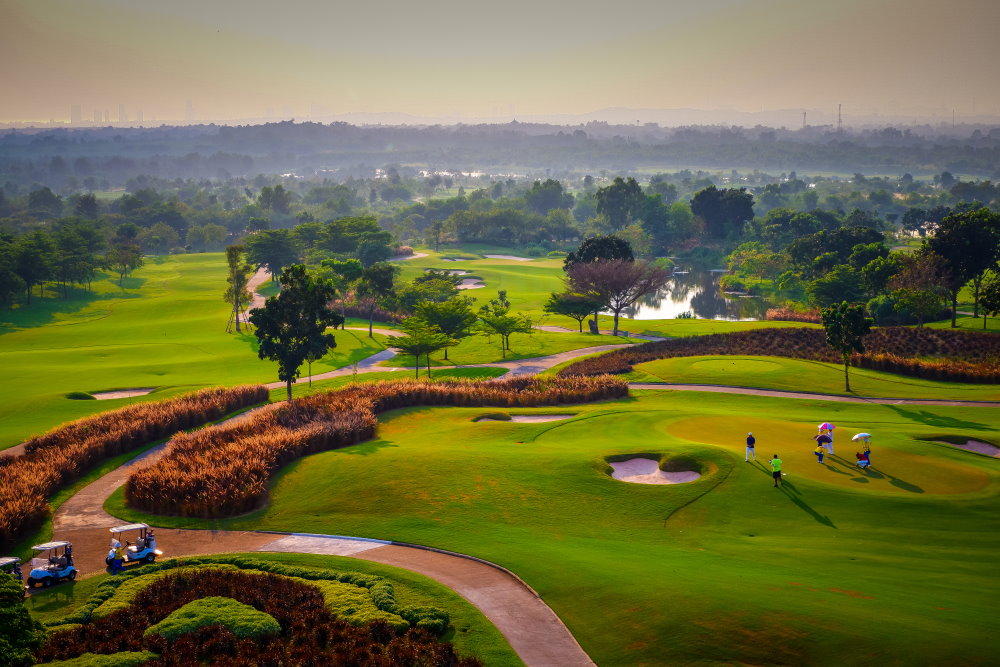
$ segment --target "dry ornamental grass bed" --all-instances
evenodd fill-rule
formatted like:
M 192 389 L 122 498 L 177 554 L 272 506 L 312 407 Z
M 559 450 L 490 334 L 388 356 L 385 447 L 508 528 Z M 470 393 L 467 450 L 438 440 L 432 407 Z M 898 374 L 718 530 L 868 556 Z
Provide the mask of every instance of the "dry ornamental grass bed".
M 387 381 L 360 385 L 296 400 L 293 404 L 276 404 L 236 423 L 216 426 L 176 437 L 163 458 L 157 463 L 130 476 L 125 488 L 126 501 L 133 507 L 154 513 L 210 518 L 238 515 L 260 506 L 266 497 L 268 480 L 278 469 L 305 455 L 351 445 L 372 438 L 376 433 L 378 413 L 403 407 L 445 405 L 466 406 L 527 407 L 587 402 L 627 396 L 627 384 L 612 377 L 578 378 L 548 378 L 520 377 L 490 382 L 462 380 L 430 383 L 412 380 Z
M 56 491 L 70 484 L 103 461 L 174 433 L 218 419 L 240 408 L 267 400 L 268 392 L 264 386 L 241 386 L 227 389 L 208 389 L 169 400 L 133 405 L 71 422 L 25 442 L 25 454 L 14 457 L 0 458 L 0 545 L 7 545 L 42 522 L 49 514 L 48 498 Z

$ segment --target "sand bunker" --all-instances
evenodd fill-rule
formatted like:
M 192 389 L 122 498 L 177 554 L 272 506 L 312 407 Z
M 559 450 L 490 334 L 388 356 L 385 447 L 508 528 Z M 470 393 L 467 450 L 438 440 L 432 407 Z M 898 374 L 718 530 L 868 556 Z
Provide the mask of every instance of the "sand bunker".
M 982 454 L 993 457 L 1000 457 L 1000 447 L 984 442 L 972 440 L 968 440 L 965 444 L 961 444 L 946 442 L 941 443 L 957 448 Z
M 528 258 L 510 255 L 494 254 L 487 254 L 483 255 L 485 258 L 511 260 L 516 261 L 532 261 L 532 258 Z
M 569 419 L 576 416 L 575 414 L 544 414 L 540 415 L 512 415 L 507 419 L 502 419 L 488 416 L 475 419 L 474 422 L 502 422 L 537 423 Z
M 631 483 L 652 484 L 674 484 L 690 482 L 694 481 L 701 477 L 700 473 L 693 471 L 684 471 L 668 472 L 660 470 L 658 461 L 645 458 L 636 458 L 623 461 L 609 463 L 613 470 L 612 477 L 617 480 Z
M 156 388 L 134 388 L 103 392 L 95 392 L 91 394 L 96 400 L 107 400 L 112 399 L 127 398 L 146 395 L 152 392 Z
M 464 279 L 456 286 L 458 290 L 476 289 L 485 287 L 485 283 L 479 279 L 473 278 Z

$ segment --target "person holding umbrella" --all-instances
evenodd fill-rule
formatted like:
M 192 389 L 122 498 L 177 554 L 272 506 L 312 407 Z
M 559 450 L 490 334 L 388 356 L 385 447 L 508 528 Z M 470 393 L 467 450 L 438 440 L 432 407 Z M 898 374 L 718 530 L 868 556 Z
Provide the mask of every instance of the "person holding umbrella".
M 859 441 L 863 443 L 863 452 L 870 466 L 870 438 L 872 437 L 870 433 L 862 432 L 852 437 L 852 441 Z
M 835 427 L 832 423 L 824 422 L 818 426 L 820 434 L 817 438 L 817 442 L 826 447 L 827 450 L 830 455 L 834 455 L 833 442 L 833 432 Z M 819 437 L 826 437 L 825 442 L 818 439 Z

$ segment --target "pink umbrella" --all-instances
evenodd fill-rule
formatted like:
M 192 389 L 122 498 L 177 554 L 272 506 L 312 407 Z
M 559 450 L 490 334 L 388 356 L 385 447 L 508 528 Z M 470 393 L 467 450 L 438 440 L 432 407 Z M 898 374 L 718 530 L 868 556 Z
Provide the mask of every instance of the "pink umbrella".
M 821 430 L 830 430 L 830 431 L 834 430 L 835 426 L 832 424 L 828 422 L 824 422 L 817 427 Z

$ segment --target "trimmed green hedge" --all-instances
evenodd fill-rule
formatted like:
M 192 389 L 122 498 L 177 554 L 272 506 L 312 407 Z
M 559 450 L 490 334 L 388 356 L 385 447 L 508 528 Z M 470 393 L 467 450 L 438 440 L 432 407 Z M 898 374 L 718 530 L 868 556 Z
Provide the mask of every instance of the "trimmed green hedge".
M 173 640 L 203 627 L 222 625 L 231 630 L 234 635 L 240 639 L 264 637 L 278 635 L 281 631 L 281 626 L 274 617 L 229 597 L 212 596 L 195 600 L 177 609 L 161 621 L 146 629 L 142 636 L 147 637 L 157 634 L 169 640 Z

